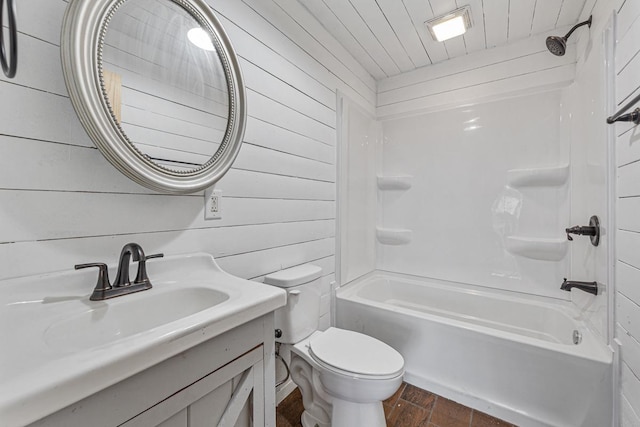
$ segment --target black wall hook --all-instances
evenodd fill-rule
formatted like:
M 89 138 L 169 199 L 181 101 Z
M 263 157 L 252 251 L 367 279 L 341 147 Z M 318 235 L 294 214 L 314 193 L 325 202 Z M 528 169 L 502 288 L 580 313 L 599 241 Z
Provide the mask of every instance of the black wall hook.
M 640 108 L 637 108 L 630 113 L 629 113 L 621 115 L 615 118 L 610 117 L 607 119 L 607 123 L 610 124 L 620 121 L 623 122 L 632 122 L 636 124 L 640 124 Z
M 4 74 L 9 78 L 14 78 L 16 74 L 18 58 L 17 33 L 16 12 L 16 8 L 14 0 L 0 0 L 0 61 Z M 5 45 L 5 40 L 4 31 L 2 28 L 5 1 L 8 16 L 9 46 L 7 55 L 7 48 Z

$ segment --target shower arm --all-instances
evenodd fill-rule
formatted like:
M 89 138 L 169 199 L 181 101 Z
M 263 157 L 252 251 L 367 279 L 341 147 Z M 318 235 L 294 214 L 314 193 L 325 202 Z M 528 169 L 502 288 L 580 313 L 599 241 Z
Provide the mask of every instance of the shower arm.
M 576 24 L 573 28 L 571 28 L 569 32 L 563 37 L 566 39 L 568 39 L 573 32 L 578 28 L 582 26 L 587 25 L 590 27 L 592 22 L 592 19 L 591 16 L 588 20 L 581 23 Z

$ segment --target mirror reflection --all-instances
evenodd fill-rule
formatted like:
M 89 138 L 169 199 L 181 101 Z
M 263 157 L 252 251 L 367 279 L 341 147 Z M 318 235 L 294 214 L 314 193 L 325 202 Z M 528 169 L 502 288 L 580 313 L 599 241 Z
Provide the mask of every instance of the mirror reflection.
M 113 116 L 125 137 L 142 153 L 161 167 L 176 171 L 191 171 L 206 163 L 215 154 L 224 138 L 229 117 L 229 92 L 227 88 L 227 75 L 208 32 L 202 29 L 200 23 L 183 8 L 171 0 L 127 0 L 116 10 L 106 28 L 102 56 L 102 87 Z

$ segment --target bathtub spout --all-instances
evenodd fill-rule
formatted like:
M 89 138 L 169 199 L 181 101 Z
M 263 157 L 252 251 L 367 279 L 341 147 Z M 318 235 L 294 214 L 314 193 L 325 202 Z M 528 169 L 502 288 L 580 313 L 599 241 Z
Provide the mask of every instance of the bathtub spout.
M 566 291 L 571 291 L 572 288 L 576 288 L 588 293 L 596 295 L 598 294 L 598 287 L 597 282 L 568 281 L 565 277 L 560 289 Z

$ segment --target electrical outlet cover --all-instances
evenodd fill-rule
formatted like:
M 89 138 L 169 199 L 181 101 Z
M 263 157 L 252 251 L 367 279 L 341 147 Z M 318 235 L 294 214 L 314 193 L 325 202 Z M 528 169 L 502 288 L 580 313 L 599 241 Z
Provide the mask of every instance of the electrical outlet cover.
M 206 190 L 205 191 L 204 216 L 205 220 L 214 220 L 222 218 L 221 212 L 222 204 L 222 199 L 221 190 L 215 190 L 211 188 Z

